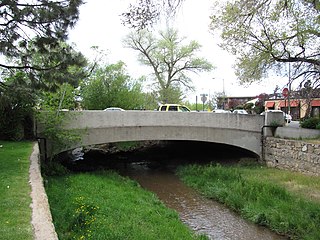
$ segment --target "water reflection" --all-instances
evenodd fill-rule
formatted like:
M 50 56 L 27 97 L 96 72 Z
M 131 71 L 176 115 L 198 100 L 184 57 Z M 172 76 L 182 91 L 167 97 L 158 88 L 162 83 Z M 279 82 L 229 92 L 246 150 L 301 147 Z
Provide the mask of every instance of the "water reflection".
M 145 163 L 133 163 L 124 171 L 122 173 L 137 181 L 144 188 L 153 192 L 169 207 L 176 210 L 179 214 L 182 221 L 191 227 L 195 231 L 206 235 L 210 237 L 210 239 L 221 240 L 235 239 L 244 240 L 250 239 L 253 240 L 259 240 L 263 239 L 267 240 L 286 239 L 284 237 L 277 235 L 262 227 L 259 227 L 244 220 L 234 213 L 222 205 L 214 201 L 205 198 L 201 196 L 192 189 L 183 184 L 174 174 L 166 169 L 162 170 L 149 168 Z

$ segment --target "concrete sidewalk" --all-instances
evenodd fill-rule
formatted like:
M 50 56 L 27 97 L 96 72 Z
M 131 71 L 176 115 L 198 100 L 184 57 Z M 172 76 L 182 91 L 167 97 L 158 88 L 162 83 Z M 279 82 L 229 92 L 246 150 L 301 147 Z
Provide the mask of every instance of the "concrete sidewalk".
M 32 218 L 31 222 L 33 227 L 34 237 L 35 240 L 59 240 L 55 230 L 54 226 L 52 222 L 52 218 L 47 197 L 43 184 L 43 179 L 41 175 L 40 167 L 39 154 L 39 149 L 37 141 L 33 147 L 33 151 L 30 157 L 29 182 L 31 186 L 31 195 L 32 201 L 31 205 L 32 211 Z

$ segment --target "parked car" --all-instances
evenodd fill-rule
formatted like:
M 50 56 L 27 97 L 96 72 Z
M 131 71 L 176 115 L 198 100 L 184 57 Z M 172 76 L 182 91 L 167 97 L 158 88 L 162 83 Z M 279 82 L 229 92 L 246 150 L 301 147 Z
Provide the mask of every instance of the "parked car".
M 190 112 L 190 109 L 187 107 L 183 105 L 177 104 L 162 104 L 164 105 L 160 105 L 157 110 L 160 111 L 169 111 L 186 112 Z
M 104 111 L 126 111 L 124 109 L 117 107 L 111 107 L 104 109 Z
M 248 114 L 248 112 L 246 110 L 242 109 L 236 109 L 231 113 L 240 114 Z
M 284 119 L 287 123 L 290 123 L 292 120 L 292 116 L 286 113 L 281 110 L 267 110 L 267 112 L 281 112 L 283 113 Z M 264 115 L 267 113 L 265 112 L 263 112 L 259 115 Z
M 231 113 L 231 111 L 222 109 L 215 109 L 211 111 L 214 113 Z

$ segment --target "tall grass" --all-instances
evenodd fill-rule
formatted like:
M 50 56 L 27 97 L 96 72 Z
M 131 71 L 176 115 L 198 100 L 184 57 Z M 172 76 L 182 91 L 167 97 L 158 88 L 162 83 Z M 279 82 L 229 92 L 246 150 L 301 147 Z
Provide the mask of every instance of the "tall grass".
M 147 192 L 138 186 L 137 183 L 129 179 L 121 177 L 116 173 L 108 171 L 84 173 L 55 177 L 49 177 L 46 188 L 56 230 L 60 239 L 134 239 L 138 240 L 145 239 L 207 239 L 206 237 L 194 235 L 188 227 L 181 223 L 176 212 L 167 208 L 156 198 L 154 194 Z
M 30 164 L 29 160 L 32 150 L 32 142 L 14 142 L 0 141 L 0 212 L 0 239 L 8 240 L 17 239 L 33 239 L 31 221 L 31 212 L 30 203 L 31 203 L 29 179 L 29 168 Z
M 289 236 L 294 239 L 319 239 L 320 235 L 320 203 L 316 201 L 312 201 L 304 197 L 298 192 L 288 190 L 284 187 L 284 183 L 280 181 L 283 171 L 277 171 L 271 170 L 273 177 L 267 178 L 270 173 L 268 168 L 260 167 L 224 167 L 220 165 L 209 165 L 205 166 L 193 165 L 189 165 L 178 170 L 178 174 L 184 182 L 198 190 L 208 197 L 219 201 L 225 204 L 244 217 L 257 224 L 266 226 L 276 232 Z M 276 173 L 279 177 L 275 177 Z

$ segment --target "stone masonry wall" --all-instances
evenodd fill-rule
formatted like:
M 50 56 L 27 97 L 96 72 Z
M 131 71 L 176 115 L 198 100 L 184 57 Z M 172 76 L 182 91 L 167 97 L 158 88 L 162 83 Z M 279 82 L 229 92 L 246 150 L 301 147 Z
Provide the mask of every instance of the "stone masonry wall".
M 287 169 L 293 171 L 301 172 L 306 174 L 320 176 L 320 144 L 315 144 L 297 140 L 293 140 L 283 139 L 279 138 L 267 137 L 264 143 L 265 146 L 264 151 L 264 158 L 267 166 L 283 169 Z

